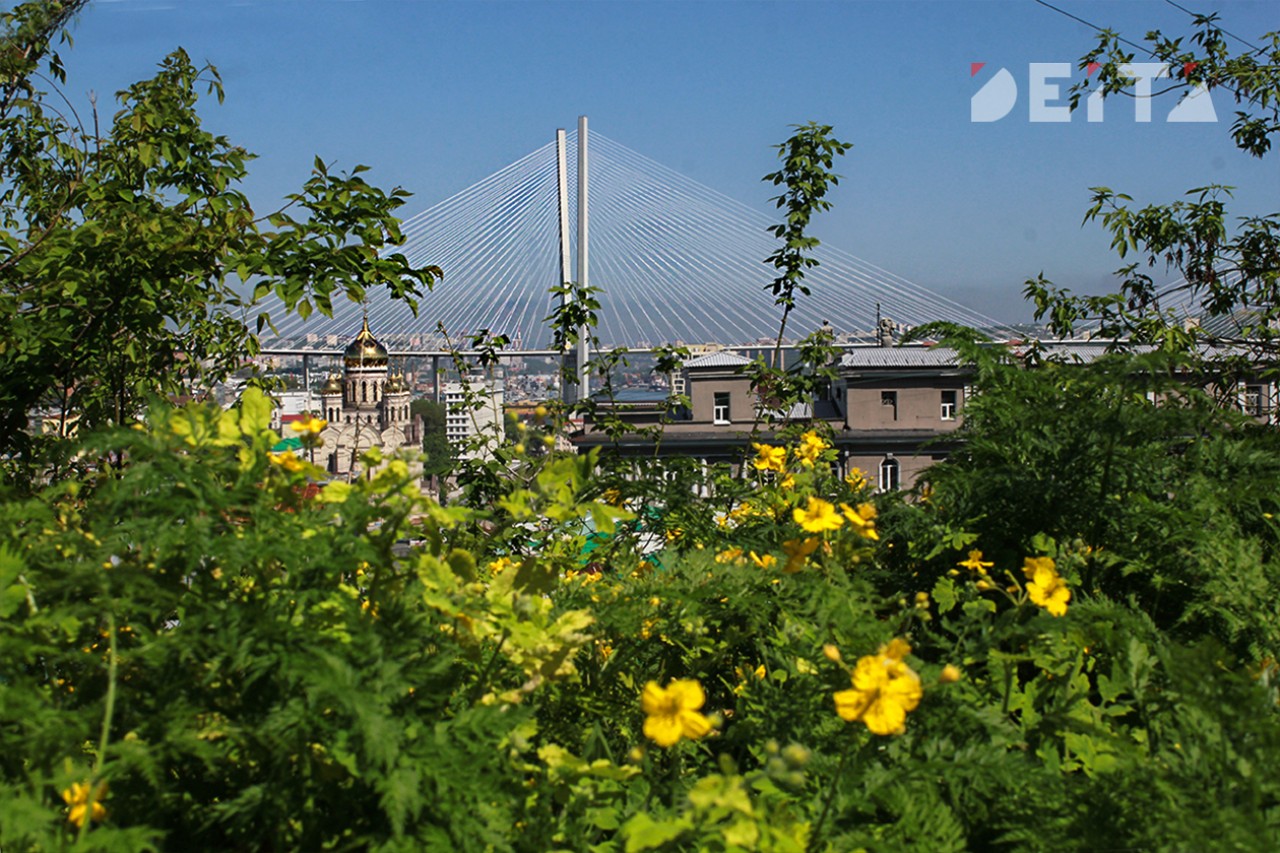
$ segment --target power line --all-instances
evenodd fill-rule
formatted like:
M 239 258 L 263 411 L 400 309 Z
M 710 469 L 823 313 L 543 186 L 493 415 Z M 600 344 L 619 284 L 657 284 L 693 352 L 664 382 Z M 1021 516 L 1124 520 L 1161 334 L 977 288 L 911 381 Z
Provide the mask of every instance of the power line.
M 1220 31 L 1226 35 L 1237 40 L 1258 54 L 1265 53 L 1265 48 L 1253 44 L 1247 40 L 1238 36 L 1222 27 L 1215 27 Z M 1205 16 L 1188 9 L 1173 0 L 1165 0 L 1166 3 L 1180 10 L 1198 20 Z

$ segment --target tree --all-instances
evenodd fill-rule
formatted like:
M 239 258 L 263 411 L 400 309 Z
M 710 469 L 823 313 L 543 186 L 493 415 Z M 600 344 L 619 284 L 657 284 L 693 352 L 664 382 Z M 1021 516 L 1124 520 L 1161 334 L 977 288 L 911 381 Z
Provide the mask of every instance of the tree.
M 1199 342 L 1231 345 L 1247 357 L 1241 362 L 1275 364 L 1280 349 L 1280 213 L 1241 218 L 1232 226 L 1226 211 L 1232 188 L 1213 184 L 1189 190 L 1183 200 L 1134 208 L 1132 197 L 1107 187 L 1096 187 L 1084 222 L 1100 221 L 1112 235 L 1112 245 L 1122 259 L 1139 258 L 1116 271 L 1121 283 L 1116 293 L 1095 297 L 1074 296 L 1041 277 L 1027 281 L 1026 295 L 1036 303 L 1036 319 L 1048 318 L 1053 332 L 1066 337 L 1081 323 L 1098 322 L 1103 336 L 1159 345 L 1169 350 L 1191 352 Z M 1190 94 L 1194 86 L 1229 93 L 1239 106 L 1231 132 L 1238 149 L 1258 158 L 1267 154 L 1280 131 L 1280 31 L 1266 34 L 1246 52 L 1232 54 L 1216 14 L 1195 16 L 1190 37 L 1169 37 L 1156 30 L 1145 36 L 1150 56 L 1170 67 L 1174 82 L 1160 94 Z M 1080 69 L 1096 69 L 1096 83 L 1080 84 L 1071 95 L 1074 108 L 1092 85 L 1099 85 L 1104 97 L 1130 93 L 1135 82 L 1125 69 L 1135 58 L 1128 41 L 1112 30 L 1101 30 L 1095 48 L 1079 60 Z M 1183 302 L 1204 321 L 1225 320 L 1224 328 L 1186 328 L 1173 306 Z M 1169 289 L 1157 288 L 1151 272 L 1161 267 L 1180 273 L 1184 282 Z
M 453 455 L 446 433 L 447 406 L 428 399 L 420 398 L 412 401 L 410 405 L 411 415 L 423 417 L 423 438 L 422 449 L 426 457 L 423 469 L 424 476 L 443 475 L 452 467 Z
M 214 66 L 196 67 L 180 48 L 164 58 L 156 75 L 117 94 L 120 108 L 112 117 L 101 116 L 94 102 L 83 117 L 68 98 L 65 112 L 52 106 L 63 71 L 51 42 L 83 4 L 41 0 L 20 5 L 3 17 L 5 81 L 0 90 L 0 349 L 0 452 L 11 461 L 9 475 L 42 458 L 42 448 L 25 432 L 27 412 L 46 405 L 85 428 L 128 422 L 152 396 L 183 392 L 225 376 L 258 347 L 257 335 L 272 319 L 259 301 L 271 294 L 304 317 L 316 310 L 330 314 L 335 293 L 361 300 L 369 288 L 385 286 L 416 309 L 414 297 L 433 284 L 438 268 L 413 266 L 403 255 L 384 251 L 403 241 L 394 213 L 408 195 L 398 188 L 386 193 L 362 180 L 363 165 L 346 174 L 335 173 L 317 156 L 312 178 L 275 213 L 259 217 L 238 187 L 252 154 L 203 128 L 197 109 L 200 88 L 222 100 L 222 84 Z

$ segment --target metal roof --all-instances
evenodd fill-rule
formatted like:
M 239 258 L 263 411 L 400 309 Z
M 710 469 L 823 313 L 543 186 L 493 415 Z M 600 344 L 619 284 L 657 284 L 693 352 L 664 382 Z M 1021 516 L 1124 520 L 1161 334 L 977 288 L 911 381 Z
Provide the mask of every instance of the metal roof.
M 707 354 L 693 359 L 684 365 L 685 369 L 694 368 L 736 367 L 751 364 L 753 361 L 735 352 L 727 351 L 721 351 Z
M 841 358 L 840 366 L 848 368 L 892 368 L 915 367 L 957 367 L 960 363 L 956 351 L 945 347 L 883 347 L 876 346 L 851 349 Z

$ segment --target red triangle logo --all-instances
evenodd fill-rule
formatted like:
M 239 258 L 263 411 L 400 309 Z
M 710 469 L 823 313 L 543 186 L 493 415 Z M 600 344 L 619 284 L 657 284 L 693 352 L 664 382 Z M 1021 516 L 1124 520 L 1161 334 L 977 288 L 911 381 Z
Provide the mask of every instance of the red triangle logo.
M 986 62 L 971 62 L 971 69 L 970 76 L 973 77 L 985 66 Z

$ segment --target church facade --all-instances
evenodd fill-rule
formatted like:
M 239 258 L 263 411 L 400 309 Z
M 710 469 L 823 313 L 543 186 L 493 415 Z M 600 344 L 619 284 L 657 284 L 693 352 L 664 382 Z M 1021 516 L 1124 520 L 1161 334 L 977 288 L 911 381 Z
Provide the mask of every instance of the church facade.
M 343 354 L 343 374 L 330 376 L 321 391 L 321 415 L 329 424 L 320 434 L 321 446 L 316 449 L 314 460 L 335 477 L 349 477 L 361 473 L 360 456 L 375 446 L 388 455 L 402 448 L 422 450 L 422 424 L 410 414 L 410 389 L 402 374 L 391 374 L 389 352 L 371 334 L 366 317 L 361 330 Z

